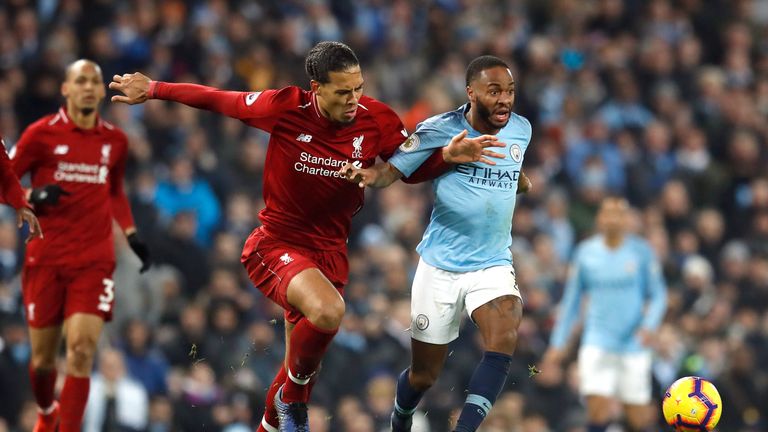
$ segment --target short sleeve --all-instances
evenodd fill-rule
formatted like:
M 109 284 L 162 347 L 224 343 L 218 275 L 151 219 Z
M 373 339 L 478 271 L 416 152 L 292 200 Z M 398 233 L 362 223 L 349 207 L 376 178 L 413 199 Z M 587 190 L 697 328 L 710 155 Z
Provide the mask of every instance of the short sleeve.
M 408 134 L 400 118 L 392 109 L 380 102 L 376 101 L 376 106 L 380 108 L 375 115 L 381 135 L 380 142 L 380 151 L 379 156 L 385 161 L 391 158 L 398 147 L 408 138 Z
M 400 145 L 395 153 L 388 162 L 398 169 L 405 177 L 409 177 L 429 158 L 433 155 L 435 149 L 445 147 L 450 141 L 451 137 L 446 133 L 431 127 L 420 125 L 416 132 L 409 137 Z

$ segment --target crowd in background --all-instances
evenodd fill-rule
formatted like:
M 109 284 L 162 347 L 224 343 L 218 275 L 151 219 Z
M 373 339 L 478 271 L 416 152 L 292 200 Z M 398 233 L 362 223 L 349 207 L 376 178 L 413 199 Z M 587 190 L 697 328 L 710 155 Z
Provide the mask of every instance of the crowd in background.
M 768 0 L 5 0 L 0 7 L 0 131 L 10 149 L 28 124 L 59 107 L 63 66 L 82 56 L 98 61 L 108 81 L 113 74 L 140 71 L 157 80 L 193 82 L 229 89 L 258 90 L 295 84 L 308 88 L 302 57 L 320 40 L 344 40 L 356 50 L 364 70 L 365 93 L 393 106 L 410 131 L 429 115 L 451 110 L 466 101 L 464 68 L 476 55 L 494 54 L 510 61 L 517 82 L 515 110 L 533 123 L 534 135 L 523 166 L 534 187 L 518 204 L 513 223 L 513 256 L 525 307 L 512 374 L 498 403 L 481 428 L 485 432 L 583 431 L 584 417 L 574 366 L 576 340 L 566 369 L 531 372 L 545 350 L 573 246 L 592 232 L 596 205 L 605 195 L 625 195 L 633 205 L 632 230 L 650 241 L 662 263 L 669 288 L 669 310 L 655 340 L 654 381 L 657 401 L 666 386 L 679 376 L 695 374 L 714 380 L 725 402 L 720 429 L 727 432 L 768 431 L 768 375 L 764 367 L 768 362 L 768 56 Z M 100 349 L 85 420 L 86 431 L 249 431 L 260 421 L 264 394 L 284 354 L 282 313 L 252 286 L 239 262 L 241 244 L 258 222 L 267 135 L 235 120 L 155 100 L 139 107 L 104 103 L 102 115 L 125 130 L 131 143 L 126 183 L 140 235 L 149 242 L 155 266 L 144 276 L 123 238 L 117 235 L 116 314 Z M 367 191 L 367 204 L 353 222 L 346 318 L 323 364 L 310 409 L 311 431 L 379 432 L 387 429 L 397 374 L 409 363 L 409 289 L 418 258 L 415 251 L 431 209 L 431 186 L 396 184 L 387 189 Z M 4 209 L 0 230 L 0 431 L 30 431 L 37 415 L 27 378 L 28 338 L 21 309 L 19 275 L 23 246 L 9 209 Z M 446 371 L 424 400 L 414 430 L 444 432 L 464 397 L 464 388 L 482 351 L 474 326 L 465 322 L 461 337 L 452 345 Z

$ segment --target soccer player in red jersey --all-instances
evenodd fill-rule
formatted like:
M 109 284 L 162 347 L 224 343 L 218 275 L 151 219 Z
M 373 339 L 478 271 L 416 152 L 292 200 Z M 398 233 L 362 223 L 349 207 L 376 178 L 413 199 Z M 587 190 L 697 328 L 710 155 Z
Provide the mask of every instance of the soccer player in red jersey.
M 26 128 L 12 154 L 12 164 L 17 175 L 31 174 L 32 191 L 29 198 L 47 235 L 28 243 L 22 274 L 23 297 L 30 329 L 31 355 L 30 372 L 32 387 L 39 409 L 35 432 L 55 431 L 58 423 L 60 432 L 79 432 L 84 409 L 88 396 L 93 359 L 103 323 L 111 319 L 114 296 L 113 272 L 115 263 L 112 228 L 115 219 L 128 237 L 129 243 L 142 262 L 142 271 L 149 266 L 147 247 L 138 240 L 127 198 L 122 187 L 127 151 L 127 138 L 123 132 L 98 117 L 97 108 L 106 94 L 100 67 L 89 60 L 79 60 L 68 66 L 61 90 L 66 102 L 57 112 L 40 119 Z M 55 360 L 64 331 L 66 338 L 66 377 L 58 404 L 54 399 L 54 386 L 56 379 Z
M 310 79 L 311 92 L 294 86 L 251 93 L 220 90 L 199 85 L 156 82 L 139 73 L 114 76 L 110 88 L 124 93 L 112 97 L 112 101 L 133 104 L 152 99 L 170 100 L 230 116 L 271 134 L 265 165 L 263 194 L 266 206 L 260 213 L 261 227 L 254 230 L 245 244 L 241 259 L 252 281 L 262 293 L 285 309 L 287 352 L 284 364 L 267 393 L 267 410 L 258 431 L 308 431 L 306 406 L 315 374 L 322 358 L 338 329 L 345 310 L 342 294 L 348 277 L 347 240 L 352 216 L 363 206 L 363 191 L 343 178 L 339 170 L 347 161 L 363 168 L 373 165 L 377 157 L 388 159 L 408 135 L 397 115 L 385 104 L 363 95 L 363 79 L 357 57 L 349 47 L 339 42 L 320 42 L 306 56 L 305 67 Z M 451 142 L 451 151 L 436 152 L 421 176 L 429 177 L 429 170 L 445 162 L 477 161 L 491 153 L 486 147 L 500 146 L 493 137 L 483 136 L 473 139 L 456 139 Z M 420 180 L 418 172 L 410 179 Z
M 7 204 L 16 210 L 18 227 L 21 228 L 25 220 L 28 224 L 30 229 L 27 243 L 34 237 L 42 237 L 42 232 L 38 220 L 32 211 L 18 179 L 15 174 L 10 160 L 5 150 L 4 142 L 0 138 L 0 171 L 0 202 Z

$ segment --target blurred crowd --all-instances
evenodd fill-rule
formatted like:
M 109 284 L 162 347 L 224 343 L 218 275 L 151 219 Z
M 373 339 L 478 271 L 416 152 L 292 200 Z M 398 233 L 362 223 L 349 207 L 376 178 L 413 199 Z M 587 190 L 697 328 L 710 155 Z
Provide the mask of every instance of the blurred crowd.
M 535 133 L 523 167 L 534 189 L 518 203 L 513 226 L 515 267 L 526 305 L 513 370 L 502 396 L 482 427 L 483 432 L 582 432 L 584 417 L 573 360 L 562 370 L 532 371 L 546 347 L 571 252 L 578 241 L 591 233 L 597 203 L 608 194 L 626 195 L 633 206 L 632 230 L 650 240 L 662 263 L 669 288 L 669 311 L 655 339 L 655 397 L 678 376 L 694 374 L 713 379 L 725 401 L 721 429 L 728 432 L 768 431 L 768 347 L 768 62 L 768 0 L 4 0 L 0 9 L 0 131 L 10 149 L 29 123 L 58 109 L 63 66 L 82 56 L 100 63 L 107 81 L 113 74 L 140 71 L 157 80 L 195 82 L 227 89 L 258 90 L 296 84 L 308 88 L 302 60 L 309 47 L 321 40 L 344 40 L 358 52 L 364 71 L 366 93 L 395 107 L 410 132 L 424 118 L 465 103 L 464 67 L 475 56 L 490 53 L 511 61 L 517 84 L 516 111 L 531 120 Z M 239 262 L 241 244 L 258 222 L 267 135 L 235 120 L 156 100 L 136 107 L 104 103 L 102 114 L 125 130 L 131 142 L 126 182 L 140 234 L 149 242 L 155 266 L 139 277 L 137 261 L 119 235 L 116 316 L 101 344 L 85 420 L 85 431 L 249 431 L 260 421 L 264 394 L 284 354 L 282 313 L 250 284 Z M 431 186 L 397 184 L 385 190 L 368 191 L 367 204 L 353 222 L 346 318 L 323 365 L 310 410 L 311 431 L 379 432 L 387 429 L 397 375 L 409 361 L 409 288 L 418 258 L 414 252 L 431 209 Z M 19 271 L 23 247 L 7 208 L 0 224 L 0 431 L 31 431 L 36 413 L 27 378 L 29 346 L 20 305 Z M 473 325 L 465 323 L 461 337 L 452 346 L 445 373 L 424 399 L 414 430 L 444 432 L 463 401 L 465 386 L 482 351 Z

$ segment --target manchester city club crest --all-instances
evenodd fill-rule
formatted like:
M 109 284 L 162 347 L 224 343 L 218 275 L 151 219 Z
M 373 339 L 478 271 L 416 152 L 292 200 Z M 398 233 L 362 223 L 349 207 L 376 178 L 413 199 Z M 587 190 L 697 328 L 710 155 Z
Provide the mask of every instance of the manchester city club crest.
M 516 162 L 520 162 L 522 161 L 523 153 L 521 148 L 518 144 L 514 144 L 510 146 L 510 155 L 512 159 Z
M 423 314 L 419 314 L 416 318 L 416 327 L 420 330 L 425 330 L 429 325 L 429 320 L 427 316 Z

